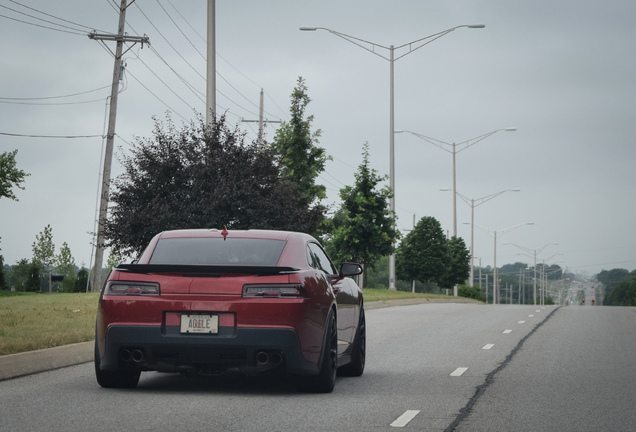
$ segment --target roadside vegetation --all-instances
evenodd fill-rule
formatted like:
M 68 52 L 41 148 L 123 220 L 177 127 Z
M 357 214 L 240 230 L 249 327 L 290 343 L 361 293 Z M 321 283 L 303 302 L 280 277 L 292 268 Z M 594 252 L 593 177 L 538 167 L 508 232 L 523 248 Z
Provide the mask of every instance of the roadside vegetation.
M 99 293 L 19 293 L 0 290 L 0 356 L 94 340 L 95 320 Z M 396 300 L 414 298 L 425 298 L 436 299 L 450 297 L 437 294 L 425 294 L 400 291 L 390 291 L 386 289 L 364 289 L 365 302 Z
M 61 293 L 49 294 L 27 293 L 13 293 L 6 291 L 0 291 L 0 355 L 4 355 L 71 344 L 93 340 L 95 324 L 97 304 L 99 293 Z

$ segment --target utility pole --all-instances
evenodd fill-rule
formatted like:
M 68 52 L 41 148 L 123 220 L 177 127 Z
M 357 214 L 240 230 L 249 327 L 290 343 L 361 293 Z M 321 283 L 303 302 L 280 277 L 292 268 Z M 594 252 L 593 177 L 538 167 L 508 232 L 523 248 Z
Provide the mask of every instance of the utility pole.
M 208 0 L 207 27 L 207 68 L 206 91 L 206 116 L 207 124 L 210 126 L 215 118 L 216 108 L 216 59 L 215 48 L 216 44 L 215 39 L 215 0 Z
M 258 143 L 259 145 L 263 145 L 264 140 L 263 139 L 263 133 L 265 123 L 282 123 L 278 120 L 268 120 L 263 118 L 264 106 L 264 93 L 261 87 L 260 95 L 259 116 L 259 120 L 248 120 L 242 119 L 242 122 L 250 123 L 259 122 Z
M 114 54 L 115 59 L 110 100 L 109 122 L 107 134 L 104 161 L 102 180 L 100 209 L 98 216 L 98 227 L 95 248 L 95 263 L 93 272 L 92 283 L 93 290 L 101 290 L 101 276 L 103 264 L 104 242 L 104 227 L 107 217 L 112 160 L 115 131 L 119 82 L 121 78 L 122 57 L 132 46 L 123 52 L 123 43 L 128 42 L 145 44 L 149 44 L 148 36 L 138 37 L 125 35 L 124 30 L 127 5 L 127 0 L 121 0 L 118 31 L 117 35 L 109 34 L 100 34 L 93 32 L 87 36 L 91 39 L 101 41 L 116 41 L 116 50 Z

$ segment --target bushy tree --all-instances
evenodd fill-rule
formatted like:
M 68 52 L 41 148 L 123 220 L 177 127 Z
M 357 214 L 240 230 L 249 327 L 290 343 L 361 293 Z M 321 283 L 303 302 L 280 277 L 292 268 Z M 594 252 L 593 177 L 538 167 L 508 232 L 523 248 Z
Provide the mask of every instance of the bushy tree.
M 431 281 L 437 282 L 443 278 L 446 255 L 446 239 L 440 223 L 434 217 L 424 217 L 419 220 L 414 229 L 405 236 L 397 250 L 396 259 L 396 274 L 398 278 L 405 280 L 417 280 L 427 284 Z
M 623 280 L 613 286 L 604 300 L 604 305 L 619 306 L 636 306 L 636 271 L 634 271 L 626 277 L 622 279 Z
M 75 281 L 74 292 L 84 292 L 87 290 L 87 286 L 89 274 L 89 270 L 82 265 L 82 267 L 77 273 L 77 277 Z
M 201 117 L 177 130 L 168 115 L 165 124 L 155 119 L 155 127 L 151 138 L 136 140 L 129 154 L 122 157 L 124 173 L 114 181 L 114 188 L 110 200 L 113 206 L 105 227 L 106 246 L 111 246 L 119 256 L 133 256 L 139 254 L 154 235 L 164 230 L 192 228 L 246 229 L 255 228 L 315 232 L 323 216 L 323 210 L 309 205 L 302 197 L 298 186 L 281 178 L 275 159 L 276 153 L 271 147 L 245 142 L 245 133 L 229 128 L 223 115 L 208 125 Z
M 442 273 L 437 280 L 441 288 L 451 288 L 456 285 L 465 282 L 469 278 L 470 270 L 470 253 L 465 244 L 464 240 L 460 237 L 452 237 L 446 241 L 445 262 Z
M 19 189 L 24 190 L 22 183 L 29 174 L 17 168 L 16 160 L 17 150 L 12 151 L 14 152 L 6 152 L 0 153 L 0 198 L 4 197 L 15 201 L 19 201 L 13 191 L 14 186 Z
M 30 262 L 26 259 L 21 259 L 13 268 L 11 279 L 11 284 L 16 287 L 17 291 L 37 292 L 41 290 L 41 281 L 40 274 L 43 269 L 41 263 L 34 260 Z
M 378 188 L 379 183 L 385 180 L 369 167 L 369 159 L 368 142 L 363 145 L 363 161 L 356 172 L 354 186 L 347 186 L 340 190 L 340 196 L 343 201 L 341 212 L 335 220 L 331 249 L 336 261 L 353 261 L 362 263 L 367 268 L 373 268 L 379 258 L 391 254 L 394 250 L 394 245 L 400 234 L 395 227 L 395 215 L 390 211 L 388 199 L 393 195 L 389 187 Z M 364 272 L 362 283 L 366 288 L 366 277 Z

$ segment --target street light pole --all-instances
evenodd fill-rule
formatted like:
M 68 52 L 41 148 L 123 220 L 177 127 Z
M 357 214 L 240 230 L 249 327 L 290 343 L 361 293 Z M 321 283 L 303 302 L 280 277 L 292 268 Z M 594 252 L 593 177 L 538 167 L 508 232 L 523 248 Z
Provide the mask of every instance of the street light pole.
M 510 191 L 519 193 L 520 189 L 517 188 L 513 189 L 508 189 L 476 199 L 470 199 L 455 190 L 455 194 L 459 196 L 463 201 L 471 207 L 471 232 L 470 255 L 471 264 L 470 269 L 470 279 L 469 284 L 472 288 L 474 285 L 473 278 L 474 280 L 474 268 L 473 264 L 474 250 L 474 208 L 506 192 Z M 440 191 L 450 191 L 450 189 L 440 189 Z
M 390 129 L 389 138 L 390 156 L 389 179 L 392 195 L 390 202 L 390 209 L 393 215 L 395 215 L 395 177 L 394 169 L 395 165 L 394 160 L 394 62 L 405 56 L 459 28 L 485 28 L 484 24 L 477 24 L 473 25 L 460 25 L 419 39 L 396 47 L 392 45 L 388 47 L 326 28 L 322 27 L 300 27 L 300 31 L 311 31 L 322 30 L 326 31 L 366 50 L 390 62 L 390 101 L 389 105 L 390 115 Z M 391 254 L 389 260 L 389 290 L 396 290 L 395 279 L 395 254 Z M 375 48 L 380 48 L 388 50 L 389 54 L 388 58 L 375 50 Z M 408 47 L 408 51 L 400 56 L 395 57 L 395 51 Z
M 513 127 L 509 128 L 498 129 L 456 144 L 455 142 L 450 143 L 423 135 L 409 130 L 396 130 L 395 133 L 409 133 L 442 149 L 452 154 L 453 193 L 453 236 L 457 237 L 457 208 L 456 203 L 457 199 L 456 178 L 456 154 L 464 150 L 500 131 L 516 131 L 517 129 Z M 456 149 L 460 146 L 459 150 Z
M 496 254 L 497 236 L 497 232 L 501 236 L 512 230 L 525 225 L 534 225 L 534 222 L 528 222 L 515 225 L 499 231 L 489 230 L 478 225 L 474 225 L 489 233 L 494 233 L 494 265 L 493 295 L 493 304 L 497 304 L 498 292 L 497 268 L 496 263 Z
M 552 242 L 554 243 L 549 243 L 538 249 L 532 249 L 528 248 L 512 243 L 503 243 L 505 244 L 509 244 L 514 246 L 524 251 L 529 254 L 533 254 L 534 262 L 534 274 L 533 289 L 534 287 L 533 298 L 534 304 L 536 307 L 537 287 L 537 254 L 541 253 L 545 248 L 551 245 L 557 245 L 560 243 L 556 243 Z

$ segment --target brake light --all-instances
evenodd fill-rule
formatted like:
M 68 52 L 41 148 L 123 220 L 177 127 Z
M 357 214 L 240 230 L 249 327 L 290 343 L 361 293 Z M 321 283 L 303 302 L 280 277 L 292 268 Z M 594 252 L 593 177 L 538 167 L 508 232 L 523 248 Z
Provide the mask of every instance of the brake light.
M 104 291 L 104 295 L 126 295 L 149 296 L 156 296 L 160 295 L 160 286 L 156 283 L 143 283 L 119 281 L 111 281 L 107 283 Z
M 302 285 L 298 284 L 254 284 L 252 285 L 244 285 L 243 290 L 243 297 L 274 298 L 303 298 L 307 296 Z

